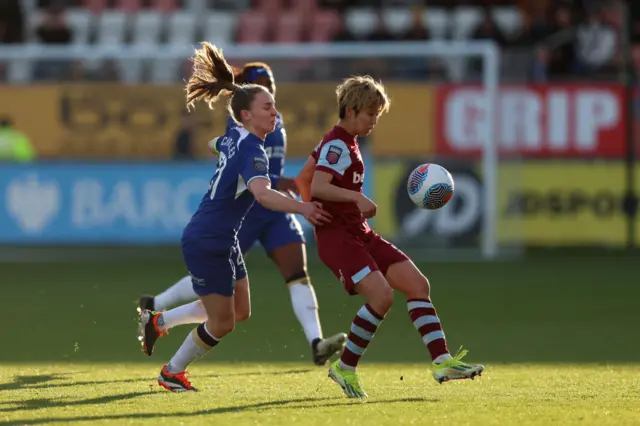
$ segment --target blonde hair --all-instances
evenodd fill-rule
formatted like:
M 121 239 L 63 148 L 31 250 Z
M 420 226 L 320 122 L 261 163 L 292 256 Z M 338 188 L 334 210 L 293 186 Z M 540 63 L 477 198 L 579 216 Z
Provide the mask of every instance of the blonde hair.
M 226 105 L 228 111 L 237 123 L 241 123 L 241 111 L 249 109 L 255 95 L 261 92 L 267 92 L 264 87 L 254 84 L 236 84 L 234 70 L 226 61 L 220 49 L 208 42 L 202 42 L 202 48 L 195 50 L 193 55 L 190 59 L 193 64 L 193 72 L 185 87 L 186 95 L 186 104 L 188 110 L 195 107 L 195 102 L 204 101 L 213 110 L 215 104 L 222 95 L 230 95 Z
M 339 110 L 339 115 L 341 119 L 345 118 L 347 108 L 353 110 L 356 114 L 360 111 L 371 108 L 377 108 L 380 114 L 387 112 L 390 106 L 390 101 L 387 95 L 386 90 L 381 82 L 376 82 L 371 76 L 352 76 L 336 87 L 337 102 Z

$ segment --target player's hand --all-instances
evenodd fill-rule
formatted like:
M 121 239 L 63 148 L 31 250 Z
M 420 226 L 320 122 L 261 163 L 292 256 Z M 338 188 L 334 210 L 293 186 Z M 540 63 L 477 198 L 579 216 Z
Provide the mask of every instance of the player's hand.
M 323 209 L 321 203 L 317 202 L 310 202 L 306 203 L 301 203 L 303 204 L 301 213 L 308 222 L 313 225 L 316 226 L 325 224 L 330 223 L 332 216 L 327 212 Z
M 363 217 L 367 219 L 374 217 L 376 214 L 377 209 L 377 205 L 371 200 L 362 193 L 361 196 L 356 203 Z
M 293 194 L 293 198 L 299 194 L 299 190 L 296 183 L 294 179 L 282 177 L 278 178 L 278 183 L 275 189 L 286 193 L 290 195 Z

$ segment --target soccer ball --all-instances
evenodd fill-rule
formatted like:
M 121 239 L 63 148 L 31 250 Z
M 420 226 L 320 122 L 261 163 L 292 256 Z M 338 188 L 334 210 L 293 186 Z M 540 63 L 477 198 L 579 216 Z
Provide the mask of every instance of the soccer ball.
M 407 185 L 407 189 L 409 196 L 414 203 L 420 208 L 431 210 L 438 209 L 446 205 L 453 195 L 454 189 L 454 182 L 450 173 L 443 167 L 436 164 L 431 164 L 427 163 L 420 166 L 413 170 L 409 176 Z

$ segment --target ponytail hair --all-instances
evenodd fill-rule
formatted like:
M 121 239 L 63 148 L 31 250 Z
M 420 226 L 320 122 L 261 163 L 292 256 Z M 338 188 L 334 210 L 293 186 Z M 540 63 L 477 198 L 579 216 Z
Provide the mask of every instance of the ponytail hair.
M 223 95 L 227 95 L 236 91 L 239 87 L 235 82 L 234 70 L 226 61 L 220 49 L 208 42 L 202 42 L 202 48 L 195 50 L 193 55 L 190 59 L 193 64 L 193 73 L 186 85 L 186 103 L 188 109 L 194 108 L 196 102 L 203 101 L 207 103 L 210 109 L 214 109 L 213 104 Z
M 264 87 L 254 84 L 236 84 L 236 78 L 241 69 L 233 67 L 227 63 L 220 49 L 208 42 L 202 42 L 202 48 L 195 50 L 191 60 L 193 64 L 193 73 L 186 85 L 186 104 L 188 110 L 195 107 L 195 103 L 199 101 L 205 101 L 211 110 L 222 95 L 230 95 L 225 106 L 229 113 L 238 124 L 242 124 L 242 116 L 241 111 L 250 109 L 252 101 L 257 94 L 263 92 L 268 92 Z

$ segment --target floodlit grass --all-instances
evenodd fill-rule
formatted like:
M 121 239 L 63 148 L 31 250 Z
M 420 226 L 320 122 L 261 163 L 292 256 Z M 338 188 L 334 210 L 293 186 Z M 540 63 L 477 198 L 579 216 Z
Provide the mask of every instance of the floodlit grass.
M 473 381 L 453 382 L 439 385 L 429 377 L 425 366 L 413 364 L 376 364 L 363 366 L 361 374 L 370 398 L 363 402 L 345 398 L 338 387 L 326 377 L 326 369 L 299 364 L 203 364 L 193 366 L 192 382 L 201 389 L 198 393 L 173 394 L 160 388 L 154 381 L 158 368 L 136 364 L 75 364 L 3 366 L 0 370 L 0 424 L 94 424 L 98 422 L 113 424 L 151 424 L 314 425 L 336 424 L 353 425 L 405 425 L 438 424 L 537 425 L 636 424 L 640 419 L 640 367 L 624 365 L 489 365 L 485 375 Z
M 429 376 L 427 351 L 407 315 L 405 302 L 400 294 L 363 358 L 362 379 L 370 398 L 364 403 L 347 399 L 326 375 L 326 369 L 313 366 L 310 350 L 290 306 L 288 291 L 277 271 L 265 257 L 252 253 L 247 262 L 252 289 L 252 319 L 242 324 L 204 359 L 191 367 L 193 384 L 201 389 L 200 393 L 170 394 L 154 382 L 161 366 L 168 361 L 193 326 L 178 327 L 159 341 L 152 359 L 142 355 L 136 338 L 135 303 L 141 293 L 161 291 L 185 274 L 178 249 L 163 254 L 141 249 L 118 259 L 107 253 L 102 260 L 0 264 L 0 296 L 3 322 L 0 332 L 0 424 L 120 424 L 313 425 L 447 425 L 610 425 L 640 424 L 640 374 L 637 302 L 640 298 L 638 257 L 598 256 L 551 256 L 516 262 L 475 263 L 421 262 L 419 266 L 432 282 L 432 294 L 452 350 L 463 344 L 470 350 L 469 361 L 486 364 L 486 373 L 476 380 L 439 385 Z M 325 334 L 346 331 L 363 300 L 346 296 L 334 276 L 312 257 L 310 271 L 320 305 L 320 314 Z

